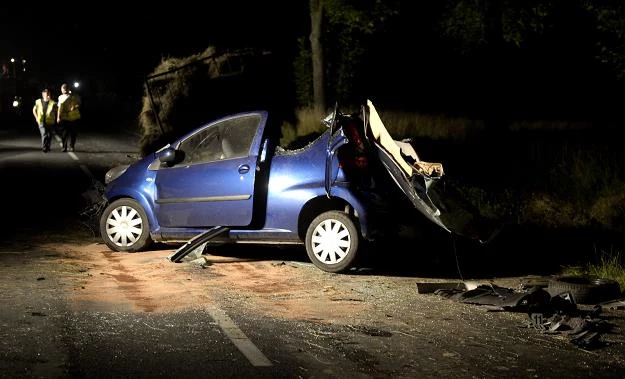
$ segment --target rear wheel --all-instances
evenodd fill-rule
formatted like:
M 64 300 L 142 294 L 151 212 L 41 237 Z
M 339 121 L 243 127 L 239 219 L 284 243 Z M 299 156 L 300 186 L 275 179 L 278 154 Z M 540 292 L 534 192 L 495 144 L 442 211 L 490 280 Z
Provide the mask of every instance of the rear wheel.
M 153 243 L 149 233 L 149 225 L 146 213 L 137 201 L 130 199 L 119 199 L 110 204 L 104 211 L 100 220 L 100 233 L 107 246 L 113 250 L 118 251 L 122 251 L 133 252 L 143 250 Z
M 305 243 L 308 256 L 312 263 L 323 271 L 336 273 L 345 271 L 351 267 L 355 261 L 358 253 L 360 236 L 358 229 L 353 221 L 346 213 L 338 211 L 328 211 L 317 216 L 310 224 L 307 231 Z

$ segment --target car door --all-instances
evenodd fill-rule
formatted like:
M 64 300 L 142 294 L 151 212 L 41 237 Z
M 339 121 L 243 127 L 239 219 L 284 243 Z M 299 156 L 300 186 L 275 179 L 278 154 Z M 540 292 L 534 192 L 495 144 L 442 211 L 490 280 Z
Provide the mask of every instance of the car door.
M 156 203 L 156 213 L 159 224 L 163 227 L 183 228 L 187 227 L 230 226 L 245 226 L 251 222 L 254 200 L 253 196 L 259 143 L 266 119 L 262 114 L 252 113 L 220 120 L 203 128 L 181 141 L 177 147 L 178 162 L 170 166 L 159 168 L 155 177 Z

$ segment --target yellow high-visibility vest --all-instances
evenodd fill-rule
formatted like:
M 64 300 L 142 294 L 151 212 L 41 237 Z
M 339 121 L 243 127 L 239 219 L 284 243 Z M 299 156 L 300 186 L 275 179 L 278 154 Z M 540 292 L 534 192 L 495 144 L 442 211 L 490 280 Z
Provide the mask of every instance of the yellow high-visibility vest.
M 56 116 L 53 111 L 55 110 L 56 102 L 50 99 L 48 102 L 48 106 L 44 115 L 42 99 L 37 99 L 35 103 L 35 110 L 37 122 L 40 124 L 53 125 L 56 120 Z
M 62 120 L 73 121 L 77 120 L 81 118 L 81 116 L 79 108 L 81 104 L 80 98 L 74 94 L 70 94 L 64 101 L 60 102 L 59 106 L 60 118 Z

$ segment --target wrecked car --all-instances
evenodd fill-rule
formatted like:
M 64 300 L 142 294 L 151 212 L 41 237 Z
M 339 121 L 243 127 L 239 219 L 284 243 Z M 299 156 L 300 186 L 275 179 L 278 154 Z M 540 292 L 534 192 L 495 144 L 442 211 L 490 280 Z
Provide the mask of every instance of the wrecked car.
M 206 236 L 201 242 L 303 244 L 312 263 L 326 272 L 343 272 L 354 266 L 363 244 L 392 231 L 406 209 L 406 202 L 441 230 L 451 232 L 441 217 L 441 211 L 428 195 L 429 187 L 444 175 L 442 164 L 421 161 L 409 143 L 394 140 L 384 126 L 372 103 L 368 101 L 355 114 L 342 114 L 337 107 L 322 122 L 328 129 L 303 148 L 287 149 L 279 146 L 279 135 L 271 125 L 271 115 L 264 111 L 237 113 L 206 124 L 132 164 L 113 168 L 106 175 L 106 189 L 104 196 L 108 204 L 100 219 L 100 231 L 105 243 L 114 251 L 137 251 L 147 249 L 152 242 L 178 243 Z M 387 182 L 392 186 L 395 195 L 389 195 Z

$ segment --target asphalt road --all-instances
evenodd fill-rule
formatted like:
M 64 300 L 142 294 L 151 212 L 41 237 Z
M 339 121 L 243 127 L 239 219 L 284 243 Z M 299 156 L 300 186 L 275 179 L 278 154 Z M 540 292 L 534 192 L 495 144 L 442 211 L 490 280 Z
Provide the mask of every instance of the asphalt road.
M 74 153 L 62 153 L 57 142 L 48 154 L 41 152 L 37 128 L 5 128 L 0 131 L 0 170 L 4 212 L 0 224 L 3 246 L 0 251 L 0 378 L 167 377 L 404 378 L 439 377 L 466 378 L 546 378 L 625 377 L 623 328 L 625 316 L 617 311 L 609 319 L 618 325 L 604 350 L 587 352 L 574 347 L 565 341 L 520 326 L 525 315 L 488 313 L 479 308 L 415 293 L 416 272 L 425 273 L 424 265 L 407 276 L 408 267 L 401 262 L 385 267 L 385 271 L 366 271 L 353 275 L 337 275 L 320 272 L 303 259 L 293 264 L 266 264 L 278 257 L 274 248 L 252 250 L 258 263 L 240 263 L 204 269 L 184 265 L 169 278 L 158 264 L 141 278 L 118 259 L 104 259 L 106 266 L 97 266 L 94 260 L 110 253 L 99 251 L 83 260 L 80 251 L 66 254 L 61 246 L 91 246 L 99 240 L 81 221 L 80 213 L 89 203 L 84 196 L 112 165 L 129 162 L 137 152 L 138 137 L 129 130 L 81 130 Z M 190 307 L 167 312 L 133 307 L 152 294 L 134 291 L 138 285 L 169 280 L 179 284 L 180 296 L 187 295 Z M 78 303 L 70 295 L 92 285 L 94 280 L 102 285 L 112 282 L 110 292 L 101 292 L 101 296 L 120 297 L 115 307 L 104 307 L 98 298 Z M 189 297 L 184 282 L 200 282 L 198 297 Z M 386 252 L 422 249 L 420 245 L 386 247 Z M 244 273 L 234 280 L 229 275 L 238 270 Z

